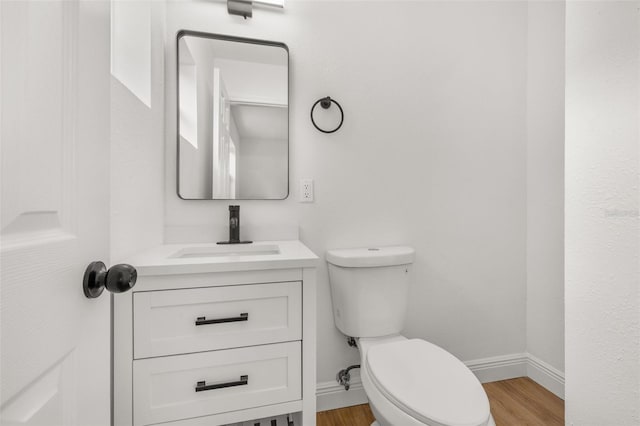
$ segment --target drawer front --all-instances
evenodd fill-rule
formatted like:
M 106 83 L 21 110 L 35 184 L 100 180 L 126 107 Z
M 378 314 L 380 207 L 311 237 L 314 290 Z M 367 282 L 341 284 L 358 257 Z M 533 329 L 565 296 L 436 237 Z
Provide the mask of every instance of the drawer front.
M 134 293 L 134 359 L 197 352 L 297 340 L 301 339 L 301 282 L 286 282 L 177 290 L 142 292 Z
M 301 342 L 292 342 L 184 355 L 137 360 L 133 362 L 133 391 L 134 425 L 139 426 L 222 413 L 301 399 Z

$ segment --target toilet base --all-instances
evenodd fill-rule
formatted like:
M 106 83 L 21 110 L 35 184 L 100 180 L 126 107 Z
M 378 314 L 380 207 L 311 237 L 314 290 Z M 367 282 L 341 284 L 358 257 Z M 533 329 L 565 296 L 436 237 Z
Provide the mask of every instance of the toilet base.
M 371 426 L 397 426 L 401 424 L 404 426 L 425 426 L 424 424 L 402 412 L 394 407 L 387 407 L 387 402 L 382 402 L 384 408 L 382 411 L 386 412 L 386 418 L 378 409 L 375 402 L 372 401 L 368 393 L 367 395 L 368 402 L 375 419 Z M 491 413 L 486 426 L 497 426 Z M 382 395 L 372 395 L 377 400 Z

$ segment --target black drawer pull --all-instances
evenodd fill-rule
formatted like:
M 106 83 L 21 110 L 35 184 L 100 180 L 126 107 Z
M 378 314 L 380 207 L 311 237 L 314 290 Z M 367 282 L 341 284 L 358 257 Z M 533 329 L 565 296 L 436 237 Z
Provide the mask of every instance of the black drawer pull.
M 220 383 L 211 384 L 207 385 L 205 381 L 199 381 L 196 385 L 195 392 L 198 392 L 211 390 L 232 387 L 246 385 L 248 384 L 248 375 L 241 376 L 239 381 L 226 382 Z
M 248 320 L 248 313 L 241 313 L 239 317 L 234 317 L 215 319 L 206 319 L 206 317 L 198 317 L 195 322 L 196 327 L 197 326 L 211 324 L 215 324 L 233 322 L 239 322 Z

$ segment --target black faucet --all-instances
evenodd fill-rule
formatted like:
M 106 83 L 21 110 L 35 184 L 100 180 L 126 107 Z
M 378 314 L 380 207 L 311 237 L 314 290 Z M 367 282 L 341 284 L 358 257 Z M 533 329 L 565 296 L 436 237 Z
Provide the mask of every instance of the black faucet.
M 240 241 L 240 205 L 229 205 L 229 241 L 223 241 L 216 243 L 218 244 L 248 244 L 253 242 L 251 241 Z

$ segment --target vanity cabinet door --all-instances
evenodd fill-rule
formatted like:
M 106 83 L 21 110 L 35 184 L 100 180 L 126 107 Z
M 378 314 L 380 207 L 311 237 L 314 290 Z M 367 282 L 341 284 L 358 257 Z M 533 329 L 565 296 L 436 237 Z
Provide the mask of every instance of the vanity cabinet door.
M 274 283 L 142 292 L 134 293 L 134 358 L 136 359 L 255 345 L 301 340 L 302 294 L 301 282 Z
M 140 426 L 210 415 L 297 400 L 301 400 L 301 341 L 175 356 L 137 360 L 133 362 L 134 426 Z

